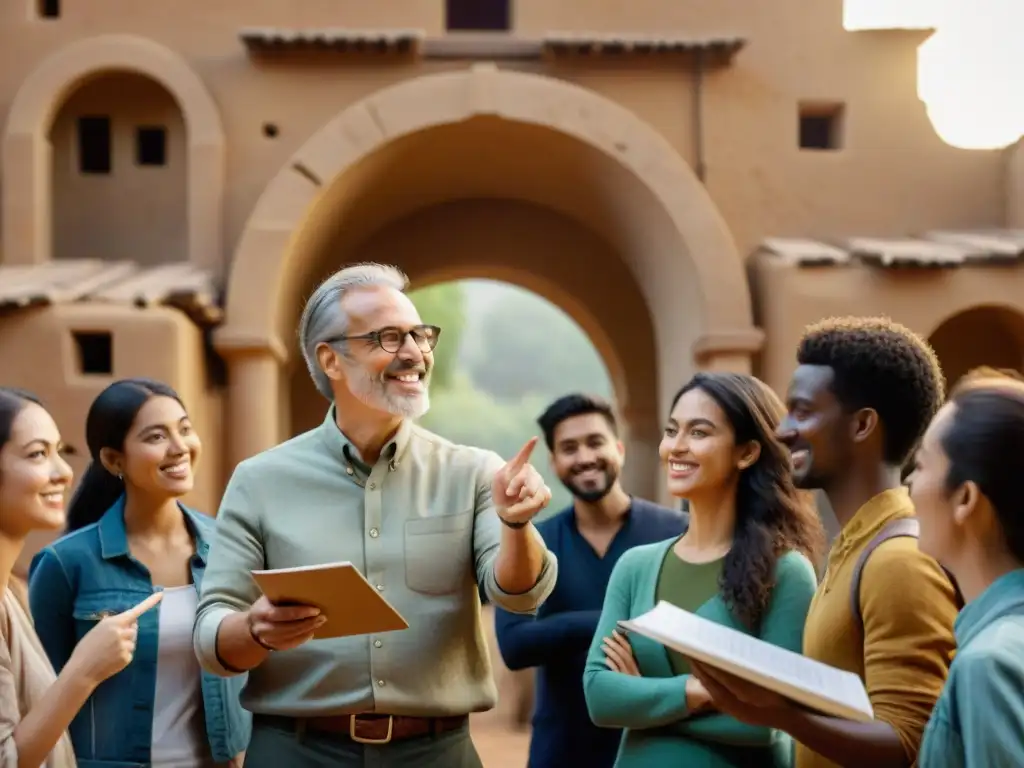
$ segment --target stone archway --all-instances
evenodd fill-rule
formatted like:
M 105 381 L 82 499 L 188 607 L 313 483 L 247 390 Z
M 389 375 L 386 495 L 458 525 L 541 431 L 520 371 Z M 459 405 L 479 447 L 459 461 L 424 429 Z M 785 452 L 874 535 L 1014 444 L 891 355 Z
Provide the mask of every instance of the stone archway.
M 3 137 L 2 216 L 3 247 L 0 251 L 7 264 L 34 264 L 49 261 L 52 251 L 51 216 L 51 149 L 47 137 L 50 124 L 67 95 L 88 78 L 114 71 L 128 71 L 148 77 L 164 87 L 177 101 L 183 113 L 187 131 L 188 257 L 196 265 L 219 272 L 222 268 L 222 213 L 224 201 L 224 172 L 225 140 L 218 109 L 202 81 L 179 55 L 152 40 L 130 35 L 104 35 L 76 42 L 49 56 L 34 70 L 19 89 L 12 103 Z
M 978 305 L 957 312 L 940 323 L 929 337 L 929 341 L 938 356 L 947 380 L 947 384 L 950 388 L 965 374 L 972 369 L 982 366 L 1011 369 L 1024 373 L 1024 316 L 1019 309 L 1004 306 Z
M 228 359 L 231 382 L 231 463 L 273 444 L 279 439 L 280 415 L 266 413 L 266 403 L 282 403 L 280 368 L 292 334 L 296 305 L 327 250 L 342 264 L 355 252 L 336 246 L 341 231 L 350 242 L 363 242 L 390 221 L 451 200 L 493 198 L 527 201 L 586 224 L 618 251 L 647 303 L 658 360 L 654 404 L 636 418 L 653 426 L 667 397 L 697 365 L 750 371 L 750 357 L 760 346 L 762 335 L 753 325 L 750 296 L 742 260 L 722 217 L 691 169 L 660 134 L 628 110 L 586 89 L 546 77 L 498 70 L 487 64 L 467 70 L 421 77 L 392 86 L 344 110 L 304 145 L 268 185 L 243 231 L 228 281 L 226 323 L 216 336 L 216 346 Z

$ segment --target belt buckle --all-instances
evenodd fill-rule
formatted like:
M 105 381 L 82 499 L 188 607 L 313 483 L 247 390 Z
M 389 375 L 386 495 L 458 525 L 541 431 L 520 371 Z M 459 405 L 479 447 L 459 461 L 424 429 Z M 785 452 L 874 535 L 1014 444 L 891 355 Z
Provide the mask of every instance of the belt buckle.
M 387 715 L 387 731 L 385 737 L 380 739 L 376 739 L 364 738 L 357 735 L 356 728 L 359 715 L 351 715 L 349 733 L 351 739 L 357 743 L 369 745 L 379 745 L 388 744 L 392 740 L 393 722 L 393 715 Z

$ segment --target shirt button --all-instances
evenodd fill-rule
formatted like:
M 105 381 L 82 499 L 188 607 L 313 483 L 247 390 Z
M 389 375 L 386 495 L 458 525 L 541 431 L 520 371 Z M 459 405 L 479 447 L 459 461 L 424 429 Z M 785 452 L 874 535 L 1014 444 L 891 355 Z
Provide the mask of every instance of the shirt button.
M 384 585 L 380 584 L 377 584 L 376 587 L 377 590 L 381 592 L 384 591 Z
M 376 483 L 374 482 L 370 482 L 368 487 L 369 487 L 370 490 L 374 490 L 376 487 Z
M 346 467 L 346 473 L 350 476 L 354 475 L 354 471 L 352 467 L 350 467 L 352 466 Z
M 377 682 L 378 687 L 384 687 L 385 685 L 385 681 L 381 679 L 380 678 Z
M 372 528 L 369 530 L 369 534 L 371 538 L 376 538 L 379 536 L 379 532 L 377 528 Z
M 377 649 L 382 647 L 382 641 L 378 639 L 374 641 L 374 645 Z

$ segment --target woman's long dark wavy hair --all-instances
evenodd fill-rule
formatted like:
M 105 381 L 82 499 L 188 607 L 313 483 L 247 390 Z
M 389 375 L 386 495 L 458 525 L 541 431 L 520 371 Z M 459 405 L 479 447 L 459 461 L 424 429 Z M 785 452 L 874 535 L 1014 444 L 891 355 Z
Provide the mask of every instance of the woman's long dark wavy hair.
M 789 451 L 776 437 L 776 429 L 786 409 L 770 387 L 754 377 L 740 374 L 703 372 L 695 375 L 676 395 L 672 402 L 672 410 L 683 395 L 693 390 L 700 390 L 714 400 L 723 411 L 734 432 L 736 445 L 754 441 L 760 445 L 760 456 L 755 463 L 740 473 L 736 501 L 736 519 L 733 544 L 725 559 L 719 583 L 723 599 L 742 624 L 753 632 L 759 628 L 775 585 L 775 566 L 780 556 L 792 550 L 805 554 L 816 567 L 824 544 L 823 528 L 810 495 L 797 489 L 793 482 Z
M 86 421 L 86 440 L 91 460 L 71 500 L 68 512 L 67 534 L 97 522 L 103 515 L 126 491 L 123 479 L 109 472 L 104 466 L 100 457 L 102 449 L 106 448 L 123 451 L 125 440 L 142 406 L 153 396 L 164 396 L 182 402 L 178 394 L 169 386 L 161 382 L 144 378 L 134 378 L 116 381 L 100 393 L 90 407 Z

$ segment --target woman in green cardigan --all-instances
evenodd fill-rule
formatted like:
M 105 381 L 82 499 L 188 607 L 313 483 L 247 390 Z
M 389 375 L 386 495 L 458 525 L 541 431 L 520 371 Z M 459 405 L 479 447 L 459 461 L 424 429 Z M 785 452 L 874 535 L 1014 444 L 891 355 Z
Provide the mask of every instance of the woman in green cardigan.
M 699 373 L 675 396 L 659 450 L 672 496 L 689 500 L 690 526 L 680 538 L 634 548 L 622 556 L 613 571 L 583 678 L 590 718 L 598 725 L 625 729 L 616 764 L 617 768 L 657 766 L 772 768 L 791 765 L 791 743 L 785 734 L 743 724 L 713 710 L 706 690 L 691 674 L 685 657 L 641 636 L 624 636 L 616 623 L 644 614 L 662 599 L 708 619 L 800 653 L 805 619 L 816 586 L 815 561 L 823 543 L 822 527 L 810 500 L 793 487 L 789 453 L 773 434 L 785 409 L 776 395 L 758 379 L 740 374 Z

